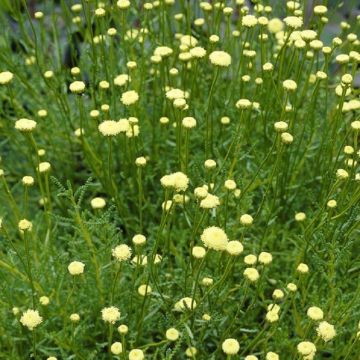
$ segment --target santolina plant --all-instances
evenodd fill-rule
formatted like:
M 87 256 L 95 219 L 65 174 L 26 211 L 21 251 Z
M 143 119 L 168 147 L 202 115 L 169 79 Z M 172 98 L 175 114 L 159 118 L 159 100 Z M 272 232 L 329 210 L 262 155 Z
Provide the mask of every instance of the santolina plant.
M 360 41 L 358 37 L 360 18 L 349 0 L 349 19 L 342 19 L 339 12 L 345 2 L 301 1 L 276 2 L 235 0 L 209 1 L 163 0 L 147 1 L 29 1 L 17 0 L 0 2 L 2 33 L 0 37 L 0 276 L 0 359 L 107 359 L 132 360 L 155 359 L 310 360 L 314 359 L 357 360 L 360 352 L 360 258 L 359 85 Z

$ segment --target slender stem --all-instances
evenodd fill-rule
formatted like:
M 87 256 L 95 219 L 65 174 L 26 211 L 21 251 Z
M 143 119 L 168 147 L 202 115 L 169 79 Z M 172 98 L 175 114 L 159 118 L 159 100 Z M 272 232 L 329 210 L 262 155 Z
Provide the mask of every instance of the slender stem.
M 33 352 L 33 356 L 35 360 L 37 359 L 36 343 L 36 330 L 34 330 L 36 329 L 32 330 L 32 340 Z
M 214 92 L 215 85 L 219 75 L 220 69 L 217 67 L 215 71 L 215 74 L 211 85 L 209 94 L 207 104 L 205 115 L 206 132 L 206 136 L 205 149 L 207 159 L 212 153 L 213 155 L 213 119 L 208 119 L 212 117 L 210 116 L 212 104 L 212 100 Z
M 116 264 L 117 269 L 116 269 L 111 292 L 110 297 L 110 303 L 113 303 L 115 293 L 118 279 L 120 275 L 122 267 L 122 263 L 118 264 Z
M 109 327 L 108 342 L 108 355 L 109 359 L 112 359 L 113 358 L 112 354 L 111 349 L 113 334 L 113 326 L 115 326 L 111 323 L 109 323 Z
M 36 294 L 33 280 L 32 271 L 32 266 L 31 261 L 32 257 L 30 245 L 29 240 L 29 231 L 25 229 L 24 234 L 24 240 L 25 250 L 27 265 L 27 272 L 31 288 L 32 296 L 32 305 L 35 310 L 36 300 Z
M 108 166 L 108 180 L 109 188 L 113 190 L 110 191 L 113 193 L 115 189 L 113 189 L 113 172 L 112 153 L 112 138 L 110 135 L 108 138 L 108 160 L 107 158 Z
M 142 233 L 143 227 L 143 199 L 144 195 L 143 194 L 142 175 L 142 169 L 140 165 L 137 169 L 137 173 L 138 191 L 138 200 L 139 220 L 139 229 L 140 233 Z

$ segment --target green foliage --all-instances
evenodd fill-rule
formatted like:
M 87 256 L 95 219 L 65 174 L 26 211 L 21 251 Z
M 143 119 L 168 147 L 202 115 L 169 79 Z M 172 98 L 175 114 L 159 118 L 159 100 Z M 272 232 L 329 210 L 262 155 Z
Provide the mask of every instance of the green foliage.
M 354 360 L 359 354 L 360 266 L 359 79 L 359 17 L 342 22 L 333 40 L 333 7 L 323 14 L 307 10 L 308 0 L 270 6 L 268 1 L 257 1 L 249 9 L 239 1 L 198 2 L 194 1 L 132 1 L 129 8 L 120 8 L 126 1 L 83 1 L 74 7 L 71 1 L 55 1 L 33 2 L 0 0 L 0 97 L 0 359 L 138 359 L 131 350 L 142 349 L 146 359 L 176 360 L 191 357 L 190 349 L 196 349 L 195 359 L 266 359 L 315 359 Z M 325 330 L 306 313 L 313 305 L 322 309 Z M 112 322 L 101 311 L 113 305 L 121 312 Z M 302 353 L 300 344 L 306 340 L 314 344 L 317 352 Z M 223 341 L 234 338 L 241 346 L 235 355 Z M 166 339 L 166 331 L 173 327 L 180 333 L 177 340 Z M 196 119 L 196 126 L 187 128 L 186 116 Z M 119 355 L 112 346 L 117 341 L 123 345 Z M 122 334 L 118 325 L 127 324 L 128 332 Z M 37 311 L 32 319 L 27 310 Z

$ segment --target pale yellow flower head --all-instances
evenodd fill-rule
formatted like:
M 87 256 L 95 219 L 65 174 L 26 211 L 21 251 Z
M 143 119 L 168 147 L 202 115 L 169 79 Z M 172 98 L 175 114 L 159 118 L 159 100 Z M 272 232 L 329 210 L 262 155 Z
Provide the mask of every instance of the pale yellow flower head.
M 243 273 L 246 278 L 250 281 L 252 282 L 256 282 L 258 280 L 260 276 L 257 270 L 258 269 L 252 268 L 246 268 Z
M 83 274 L 85 266 L 85 264 L 81 262 L 77 261 L 72 261 L 68 266 L 68 270 L 71 275 L 78 275 Z
M 113 306 L 108 307 L 104 308 L 101 311 L 103 321 L 106 322 L 113 324 L 120 319 L 120 313 L 118 308 Z
M 239 352 L 240 348 L 240 344 L 239 343 L 236 339 L 231 338 L 227 338 L 222 344 L 222 349 L 225 354 L 230 355 L 235 355 Z
M 213 51 L 209 56 L 210 61 L 213 65 L 221 67 L 227 67 L 231 65 L 231 55 L 226 52 L 222 51 Z
M 18 226 L 19 230 L 22 231 L 31 231 L 32 229 L 32 224 L 29 220 L 25 219 L 23 219 L 19 221 Z
M 121 97 L 121 101 L 124 105 L 129 106 L 134 104 L 139 100 L 139 96 L 137 92 L 134 90 L 130 90 L 125 92 L 124 92 Z
M 43 319 L 39 314 L 40 313 L 36 310 L 28 309 L 30 310 L 25 311 L 21 317 L 20 320 L 21 324 L 26 327 L 31 331 L 35 328 L 42 323 Z
M 322 310 L 319 307 L 313 306 L 307 310 L 307 316 L 311 319 L 316 321 L 324 319 L 323 318 L 324 314 Z
M 91 207 L 94 209 L 101 209 L 105 207 L 106 205 L 106 200 L 100 197 L 96 197 L 91 200 Z
M 201 239 L 205 246 L 209 248 L 217 251 L 221 251 L 226 250 L 226 248 L 228 244 L 228 238 L 226 234 L 223 229 L 220 228 L 215 226 L 212 226 L 207 228 L 202 232 Z
M 303 341 L 298 344 L 297 347 L 298 352 L 303 356 L 305 360 L 309 359 L 310 360 L 315 356 L 316 350 L 317 350 L 315 345 L 311 342 L 307 341 Z
M 0 72 L 0 85 L 5 85 L 11 82 L 13 78 L 13 73 L 12 73 L 9 71 L 3 71 L 5 72 Z
M 289 16 L 285 18 L 284 17 L 284 21 L 287 26 L 293 29 L 297 29 L 303 26 L 303 22 L 302 18 L 295 16 Z
M 84 92 L 86 87 L 84 82 L 82 81 L 75 81 L 70 84 L 69 88 L 72 93 L 80 94 Z
M 127 245 L 126 244 L 122 244 L 117 246 L 113 249 L 112 250 L 112 256 L 119 262 L 128 260 L 131 256 L 132 252 L 131 248 Z
M 327 342 L 333 339 L 336 335 L 336 331 L 334 326 L 326 321 L 321 321 L 323 322 L 320 322 L 316 330 L 319 337 L 325 342 Z
M 76 322 L 80 321 L 80 315 L 76 313 L 72 313 L 69 318 L 72 322 Z
M 177 311 L 183 311 L 192 310 L 196 308 L 196 301 L 190 297 L 184 297 L 177 302 L 175 303 L 174 308 Z
M 229 241 L 226 247 L 226 251 L 231 255 L 233 256 L 237 256 L 241 254 L 243 251 L 243 246 L 240 241 L 234 240 L 230 241 Z
M 145 358 L 144 352 L 140 349 L 132 349 L 129 353 L 129 360 L 144 360 Z
M 98 125 L 98 129 L 100 133 L 104 136 L 114 136 L 118 135 L 121 131 L 121 126 L 118 121 L 110 120 L 106 120 L 104 121 Z
M 123 349 L 122 346 L 121 342 L 114 342 L 111 346 L 111 353 L 115 355 L 117 355 L 121 354 Z
M 29 132 L 33 131 L 36 127 L 37 125 L 36 121 L 30 119 L 22 118 L 15 122 L 15 129 L 16 129 L 22 132 Z
M 169 328 L 166 332 L 166 339 L 170 341 L 175 341 L 179 338 L 180 334 L 178 330 L 174 328 Z

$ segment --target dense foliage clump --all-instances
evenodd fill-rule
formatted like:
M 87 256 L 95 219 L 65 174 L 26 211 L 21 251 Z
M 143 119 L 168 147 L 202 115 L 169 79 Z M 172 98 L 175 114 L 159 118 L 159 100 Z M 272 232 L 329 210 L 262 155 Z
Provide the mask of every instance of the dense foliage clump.
M 360 187 L 359 156 L 360 112 L 359 83 L 360 42 L 358 38 L 360 19 L 353 11 L 346 22 L 324 1 L 314 5 L 305 0 L 283 2 L 231 0 L 211 1 L 163 0 L 147 1 L 35 1 L 0 1 L 0 145 L 0 359 L 192 359 L 291 360 L 333 359 L 357 360 L 360 352 Z

